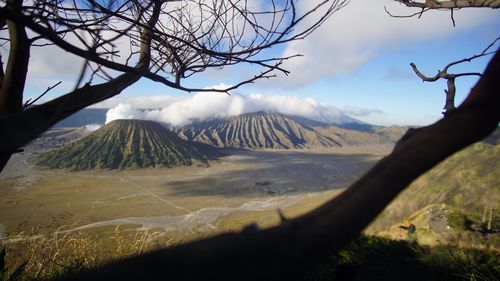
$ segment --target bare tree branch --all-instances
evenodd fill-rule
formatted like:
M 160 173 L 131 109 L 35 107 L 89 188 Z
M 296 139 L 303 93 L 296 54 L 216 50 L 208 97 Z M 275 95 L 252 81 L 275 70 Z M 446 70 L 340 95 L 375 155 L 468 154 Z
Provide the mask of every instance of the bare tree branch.
M 162 12 L 162 16 L 174 23 L 175 29 L 161 23 L 152 32 L 154 39 L 152 49 L 159 56 L 153 56 L 167 63 L 152 63 L 157 69 L 147 69 L 139 70 L 132 66 L 112 60 L 116 55 L 107 50 L 104 54 L 99 54 L 96 50 L 107 45 L 112 45 L 114 41 L 124 36 L 128 37 L 133 41 L 138 40 L 129 29 L 119 31 L 105 25 L 101 29 L 118 33 L 113 38 L 100 41 L 97 48 L 93 48 L 75 31 L 80 30 L 87 32 L 89 27 L 98 23 L 102 24 L 114 17 L 132 26 L 144 28 L 144 24 L 129 16 L 127 11 L 120 10 L 122 6 L 113 10 L 95 1 L 88 0 L 96 10 L 88 9 L 88 13 L 100 13 L 104 15 L 97 20 L 86 19 L 85 10 L 80 7 L 70 8 L 56 4 L 51 8 L 55 10 L 69 11 L 76 13 L 77 19 L 65 18 L 57 24 L 65 24 L 69 28 L 56 31 L 45 20 L 36 21 L 32 18 L 41 12 L 33 7 L 31 15 L 22 15 L 10 13 L 8 9 L 0 8 L 0 15 L 21 23 L 64 50 L 90 61 L 111 69 L 122 72 L 132 72 L 170 87 L 189 92 L 215 91 L 226 92 L 232 89 L 201 89 L 182 86 L 180 82 L 181 78 L 187 77 L 210 68 L 219 68 L 230 65 L 245 63 L 254 64 L 261 59 L 251 60 L 250 58 L 275 45 L 302 39 L 312 32 L 335 12 L 346 5 L 347 0 L 324 0 L 299 17 L 293 16 L 287 24 L 281 25 L 272 25 L 270 30 L 261 26 L 254 20 L 250 20 L 248 15 L 270 14 L 273 20 L 282 23 L 289 9 L 275 9 L 269 12 L 255 12 L 248 10 L 246 1 L 237 1 L 229 6 L 222 6 L 208 11 L 209 16 L 191 19 L 186 15 L 189 11 L 182 7 L 168 12 Z M 228 23 L 238 22 L 242 16 L 254 31 L 252 40 L 242 46 L 243 39 L 234 42 L 233 38 L 242 38 L 246 31 L 231 30 L 227 28 Z M 326 9 L 320 18 L 300 32 L 293 33 L 296 27 L 321 8 Z M 264 68 L 286 73 L 283 69 L 275 67 L 286 58 L 276 58 L 272 63 L 266 64 L 258 63 Z M 70 33 L 78 37 L 80 42 L 86 46 L 82 47 L 71 43 L 60 35 Z M 194 1 L 175 1 L 199 6 L 199 12 L 207 12 L 204 5 Z M 233 9 L 235 14 L 229 21 L 220 19 Z M 255 75 L 242 82 L 240 86 L 254 81 Z M 92 36 L 99 37 L 99 28 L 90 32 Z M 164 72 L 173 74 L 174 79 L 158 74 Z M 167 64 L 171 67 L 170 72 L 164 69 Z M 285 7 L 290 4 L 294 1 L 286 0 Z M 173 56 L 177 56 L 175 60 L 164 59 Z M 204 32 L 206 24 L 211 26 Z M 295 15 L 295 7 L 290 12 Z M 219 39 L 209 40 L 215 36 Z M 44 7 L 43 11 L 51 9 Z M 179 51 L 185 55 L 179 56 Z M 169 6 L 172 1 L 165 3 Z M 60 14 L 54 14 L 59 18 Z
M 425 82 L 432 82 L 437 81 L 440 77 L 440 73 L 442 72 L 438 71 L 438 72 L 435 76 L 431 77 L 428 77 L 422 74 L 418 69 L 414 63 L 410 63 L 410 65 L 418 77 L 419 77 Z
M 500 85 L 497 81 L 500 74 L 500 56 L 498 52 L 491 61 L 484 74 L 471 91 L 464 103 L 454 111 L 433 125 L 409 132 L 397 145 L 392 153 L 383 159 L 360 179 L 340 195 L 313 211 L 297 218 L 284 220 L 281 225 L 264 230 L 249 227 L 239 233 L 228 233 L 209 238 L 116 261 L 71 277 L 64 280 L 156 280 L 164 276 L 174 280 L 272 280 L 298 280 L 306 270 L 323 261 L 331 254 L 356 237 L 384 208 L 392 200 L 414 180 L 450 155 L 472 143 L 480 140 L 496 129 L 500 120 L 500 95 Z
M 500 39 L 498 36 L 494 41 L 487 46 L 480 54 L 459 60 L 448 63 L 442 70 L 438 70 L 438 73 L 434 76 L 430 77 L 422 74 L 414 63 L 410 63 L 410 65 L 417 76 L 422 79 L 423 82 L 434 82 L 440 79 L 444 79 L 447 80 L 447 88 L 445 92 L 446 99 L 444 109 L 442 113 L 445 115 L 455 109 L 455 105 L 454 105 L 456 90 L 455 82 L 456 78 L 467 76 L 481 76 L 480 73 L 473 72 L 453 74 L 448 73 L 449 68 L 458 64 L 471 61 L 475 59 L 493 54 L 499 51 L 489 51 Z
M 429 10 L 431 9 L 427 8 L 422 8 L 422 10 L 418 12 L 412 13 L 414 14 L 402 15 L 398 15 L 392 14 L 384 5 L 384 9 L 387 14 L 392 17 L 397 18 L 409 18 L 417 16 L 419 17 L 417 18 L 421 18 L 423 14 L 424 13 Z
M 55 84 L 51 86 L 50 86 L 41 94 L 36 98 L 32 100 L 33 99 L 28 99 L 25 103 L 23 107 L 23 109 L 25 109 L 37 102 L 37 101 L 45 95 L 50 91 L 62 83 L 62 81 L 60 81 Z
M 411 8 L 417 8 L 421 9 L 421 11 L 406 15 L 396 15 L 392 13 L 385 7 L 384 8 L 387 14 L 392 17 L 399 18 L 406 18 L 418 16 L 419 19 L 423 14 L 431 10 L 443 10 L 450 11 L 450 16 L 453 26 L 457 25 L 454 18 L 454 12 L 456 9 L 469 8 L 490 8 L 495 9 L 500 8 L 500 0 L 427 0 L 423 1 L 407 0 L 393 0 Z
M 421 8 L 436 9 L 450 9 L 473 8 L 481 8 L 483 7 L 488 8 L 494 8 L 492 9 L 500 8 L 500 0 L 439 0 L 427 0 L 423 1 L 405 0 L 393 0 L 403 4 L 409 7 Z

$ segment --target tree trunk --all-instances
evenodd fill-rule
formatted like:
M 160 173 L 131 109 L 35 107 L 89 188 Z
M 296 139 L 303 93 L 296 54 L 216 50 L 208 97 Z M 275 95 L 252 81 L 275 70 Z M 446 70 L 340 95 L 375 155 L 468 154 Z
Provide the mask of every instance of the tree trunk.
M 141 38 L 140 55 L 139 60 L 135 67 L 138 72 L 133 72 L 125 73 L 107 82 L 95 85 L 86 85 L 62 96 L 41 105 L 35 106 L 20 112 L 13 112 L 6 115 L 0 115 L 0 132 L 5 132 L 0 143 L 0 171 L 3 169 L 12 154 L 44 132 L 59 121 L 88 106 L 107 99 L 119 94 L 124 89 L 136 82 L 141 78 L 140 72 L 149 68 L 151 57 L 151 53 L 152 31 L 157 23 L 161 9 L 162 1 L 156 0 L 154 3 L 151 15 L 143 30 L 141 32 Z M 27 67 L 18 66 L 14 62 L 13 71 L 13 81 L 21 82 L 20 77 L 24 75 L 23 84 L 16 88 L 9 87 L 6 91 L 5 80 L 3 89 L 6 96 L 16 96 L 19 91 L 23 89 Z M 26 71 L 16 76 L 16 71 Z M 22 90 L 21 93 L 21 103 L 22 101 Z M 9 55 L 9 63 L 11 58 Z
M 446 115 L 455 109 L 455 105 L 454 104 L 456 91 L 455 82 L 455 78 L 452 77 L 447 79 L 447 90 L 445 90 L 446 100 L 444 109 L 443 114 Z
M 9 20 L 6 21 L 9 30 L 10 46 L 9 55 L 0 91 L 0 117 L 8 116 L 8 115 L 20 112 L 22 108 L 23 93 L 27 75 L 30 52 L 30 45 L 24 26 Z M 8 0 L 6 3 L 6 7 L 17 13 L 21 13 L 22 0 Z

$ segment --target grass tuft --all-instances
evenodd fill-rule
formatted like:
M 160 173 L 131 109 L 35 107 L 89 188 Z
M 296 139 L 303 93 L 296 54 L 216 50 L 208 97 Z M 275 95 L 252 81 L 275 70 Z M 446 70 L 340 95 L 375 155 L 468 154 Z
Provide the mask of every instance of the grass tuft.
M 397 241 L 375 236 L 362 236 L 348 246 L 332 256 L 328 262 L 315 269 L 303 279 L 308 281 L 345 280 L 418 280 L 438 281 L 447 280 L 480 280 L 497 281 L 500 274 L 500 256 L 498 251 L 494 250 L 465 248 L 449 245 L 442 245 L 433 247 L 425 246 L 401 240 Z
M 94 233 L 79 231 L 67 231 L 68 227 L 61 227 L 56 232 L 48 234 L 40 233 L 40 229 L 34 229 L 28 232 L 23 232 L 3 242 L 6 254 L 4 259 L 0 259 L 5 265 L 2 276 L 18 276 L 16 280 L 50 280 L 63 277 L 85 269 L 97 266 L 112 260 L 138 254 L 144 253 L 169 244 L 169 240 L 161 239 L 160 232 L 124 229 L 117 227 L 110 234 Z M 0 281 L 13 279 L 0 278 Z

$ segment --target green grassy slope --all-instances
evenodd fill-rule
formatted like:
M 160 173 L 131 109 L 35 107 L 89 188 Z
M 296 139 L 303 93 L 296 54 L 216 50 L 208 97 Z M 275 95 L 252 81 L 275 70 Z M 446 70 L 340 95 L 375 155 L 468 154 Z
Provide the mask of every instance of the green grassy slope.
M 457 208 L 471 216 L 479 216 L 483 211 L 485 206 L 491 206 L 497 211 L 500 206 L 500 146 L 483 142 L 478 142 L 456 153 L 422 176 L 415 181 L 393 201 L 368 229 L 368 233 L 375 233 L 406 219 L 414 213 L 431 204 L 444 204 Z
M 497 251 L 484 250 L 445 245 L 430 247 L 404 241 L 397 241 L 371 236 L 366 237 L 362 236 L 340 251 L 332 256 L 328 262 L 313 269 L 303 280 L 308 281 L 360 280 L 394 280 L 417 281 L 424 280 L 428 281 L 457 280 L 497 280 L 500 273 L 500 259 Z
M 401 222 L 393 225 L 384 231 L 379 232 L 377 235 L 396 240 L 413 240 L 422 245 L 429 245 L 433 246 L 446 245 L 450 245 L 467 248 L 467 247 L 495 249 L 498 251 L 500 247 L 500 235 L 494 232 L 484 235 L 479 231 L 482 220 L 481 216 L 476 213 L 450 206 L 444 206 L 441 204 L 434 204 L 425 207 L 408 217 L 409 221 L 417 227 L 413 234 L 408 234 L 405 230 L 400 228 Z M 498 229 L 500 218 L 497 217 L 492 219 L 492 229 Z
M 89 135 L 58 150 L 50 151 L 39 156 L 34 160 L 38 165 L 53 168 L 80 170 L 99 168 L 106 169 L 141 168 L 148 167 L 168 167 L 184 165 L 190 165 L 196 162 L 206 162 L 208 157 L 204 150 L 210 150 L 210 148 L 202 148 L 198 145 L 194 147 L 159 124 L 151 121 L 133 120 L 115 120 Z M 211 150 L 208 154 L 213 154 Z

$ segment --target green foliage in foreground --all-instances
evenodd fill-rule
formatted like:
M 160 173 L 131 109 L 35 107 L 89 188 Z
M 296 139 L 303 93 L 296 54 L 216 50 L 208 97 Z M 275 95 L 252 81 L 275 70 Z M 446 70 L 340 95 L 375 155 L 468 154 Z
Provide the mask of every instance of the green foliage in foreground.
M 473 231 L 472 227 L 475 222 L 480 220 L 471 220 L 468 215 L 462 212 L 454 211 L 456 212 L 451 211 L 453 212 L 450 212 L 446 215 L 449 226 L 454 229 L 461 231 Z
M 495 250 L 464 248 L 448 245 L 443 245 L 432 247 L 428 247 L 404 241 L 396 241 L 375 236 L 359 237 L 347 247 L 331 257 L 329 262 L 314 269 L 303 280 L 308 281 L 347 280 L 425 280 L 429 281 L 436 280 L 440 281 L 447 280 L 482 280 L 497 281 L 500 275 L 500 253 Z

